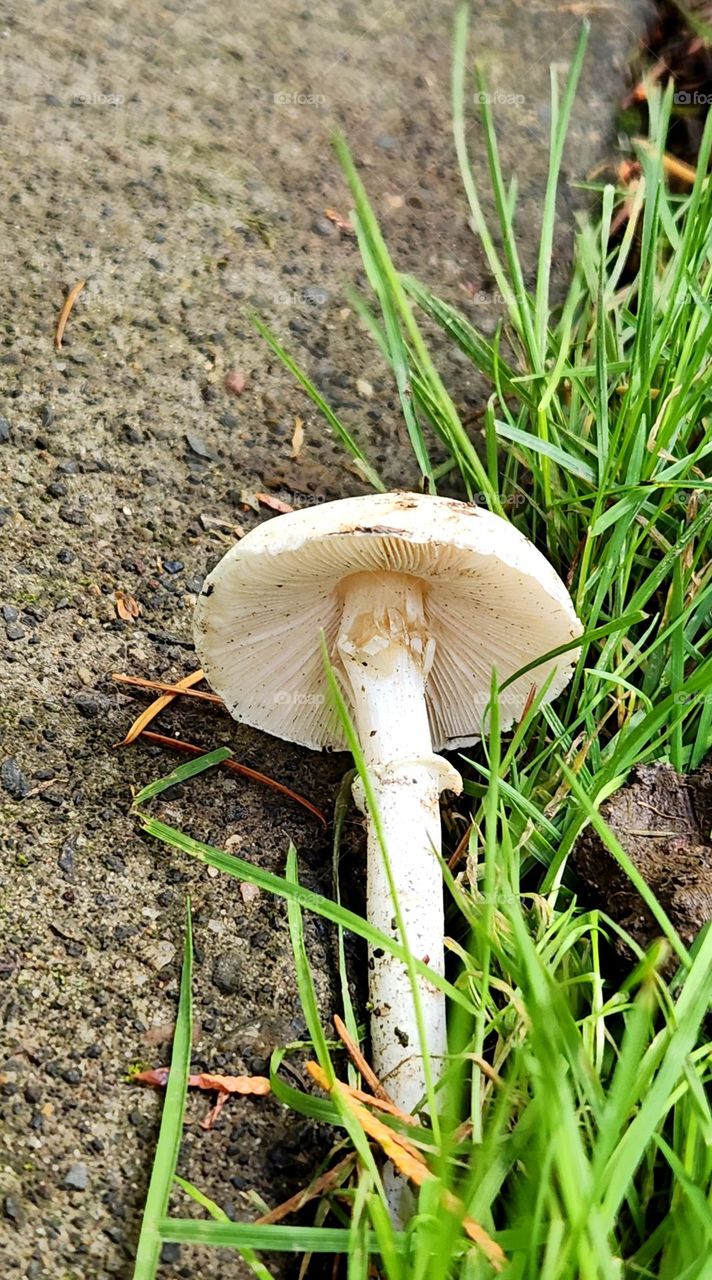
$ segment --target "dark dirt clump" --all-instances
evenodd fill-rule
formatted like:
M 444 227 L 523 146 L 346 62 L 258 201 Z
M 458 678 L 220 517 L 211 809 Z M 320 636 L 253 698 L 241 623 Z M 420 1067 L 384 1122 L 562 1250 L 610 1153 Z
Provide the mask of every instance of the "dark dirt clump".
M 679 775 L 668 764 L 652 764 L 636 768 L 629 782 L 602 805 L 601 814 L 687 945 L 691 944 L 700 929 L 712 918 L 712 765 L 707 764 L 692 775 Z M 660 928 L 618 863 L 594 830 L 588 826 L 577 843 L 574 860 L 577 872 L 595 902 L 644 947 L 660 935 Z
M 667 143 L 669 153 L 695 168 L 706 120 L 712 100 L 712 5 L 709 0 L 690 0 L 687 4 L 679 6 L 670 0 L 659 0 L 656 11 L 633 62 L 636 85 L 625 100 L 626 117 L 625 124 L 629 131 L 644 135 L 647 129 L 646 91 L 641 78 L 644 74 L 665 87 L 673 83 L 673 104 Z

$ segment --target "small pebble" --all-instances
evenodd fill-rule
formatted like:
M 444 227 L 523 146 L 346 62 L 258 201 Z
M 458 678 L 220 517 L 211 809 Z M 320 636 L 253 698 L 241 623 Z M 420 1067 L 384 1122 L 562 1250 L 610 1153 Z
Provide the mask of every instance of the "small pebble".
M 73 696 L 73 702 L 78 711 L 87 718 L 96 718 L 103 712 L 108 711 L 111 707 L 111 700 L 105 695 L 93 692 L 79 692 Z
M 317 218 L 311 225 L 311 230 L 316 234 L 324 238 L 333 237 L 336 233 L 336 227 L 331 221 L 325 218 Z
M 59 517 L 66 523 L 78 526 L 82 526 L 86 525 L 88 518 L 86 512 L 80 508 L 74 508 L 70 507 L 66 504 L 62 504 L 59 509 Z
M 185 439 L 191 452 L 197 456 L 208 460 L 212 460 L 214 455 L 212 451 L 203 441 L 199 436 L 192 432 L 185 432 Z
M 0 444 L 9 442 L 11 435 L 11 425 L 5 417 L 0 416 Z
M 15 800 L 22 800 L 31 789 L 29 781 L 13 757 L 8 757 L 0 766 L 0 782 L 7 793 Z
M 311 306 L 323 306 L 330 300 L 330 291 L 326 288 L 322 286 L 307 286 L 301 292 L 301 296 L 304 302 Z
M 26 1216 L 20 1204 L 16 1198 L 8 1194 L 4 1199 L 3 1205 L 5 1217 L 14 1223 L 17 1228 L 24 1228 L 26 1221 Z
M 242 958 L 238 953 L 229 951 L 219 954 L 216 958 L 213 966 L 212 979 L 215 986 L 224 994 L 231 995 L 236 993 L 239 988 L 243 963 Z
M 61 1184 L 64 1189 L 83 1191 L 88 1187 L 88 1171 L 86 1165 L 82 1163 L 77 1163 L 71 1166 Z
M 23 627 L 17 623 L 11 622 L 13 623 L 7 623 L 5 628 L 7 639 L 11 641 L 15 641 L 23 639 L 25 637 L 26 633 Z
M 180 560 L 163 560 L 163 566 L 167 573 L 172 574 L 178 574 L 183 570 L 184 566 Z
M 58 857 L 57 863 L 58 867 L 66 879 L 72 879 L 74 875 L 75 863 L 75 847 L 71 841 L 66 841 L 63 845 L 62 849 Z

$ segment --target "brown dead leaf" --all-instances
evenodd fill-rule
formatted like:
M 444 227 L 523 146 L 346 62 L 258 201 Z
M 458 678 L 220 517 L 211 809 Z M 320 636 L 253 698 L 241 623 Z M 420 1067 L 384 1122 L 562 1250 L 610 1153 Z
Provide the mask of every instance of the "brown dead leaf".
M 260 1076 L 233 1076 L 218 1074 L 201 1073 L 188 1076 L 188 1087 L 208 1091 L 214 1091 L 230 1094 L 265 1096 L 270 1092 L 270 1083 L 268 1078 Z M 170 1070 L 167 1066 L 136 1073 L 132 1078 L 134 1082 L 161 1088 L 166 1086 Z
M 82 280 L 76 283 L 69 291 L 60 312 L 56 327 L 54 339 L 54 345 L 57 350 L 61 349 L 62 345 L 63 337 L 67 322 L 77 298 L 85 286 L 86 282 Z
M 335 1014 L 333 1020 L 334 1026 L 338 1036 L 342 1041 L 353 1063 L 376 1097 L 387 1102 L 392 1101 L 383 1085 L 375 1074 L 363 1055 L 360 1049 L 349 1033 L 344 1022 L 339 1015 Z
M 272 495 L 264 493 L 255 493 L 255 497 L 258 503 L 270 509 L 280 513 L 289 513 L 295 510 L 291 505 Z
M 219 696 L 209 692 L 196 690 L 192 688 L 186 688 L 179 684 L 171 684 L 161 681 L 129 676 L 119 673 L 112 673 L 111 680 L 130 686 L 184 696 L 208 702 L 212 704 L 225 707 Z
M 116 610 L 117 616 L 122 620 L 132 622 L 136 620 L 141 614 L 141 608 L 138 602 L 132 595 L 119 591 L 115 591 Z
M 353 1168 L 356 1161 L 356 1153 L 350 1153 L 324 1174 L 313 1180 L 308 1186 L 257 1219 L 255 1224 L 264 1225 L 277 1223 L 290 1214 L 299 1211 L 306 1204 L 317 1196 L 321 1196 L 342 1184 Z
M 188 1076 L 187 1084 L 189 1088 L 195 1088 L 205 1091 L 217 1092 L 218 1096 L 216 1103 L 200 1122 L 200 1127 L 206 1130 L 212 1129 L 229 1097 L 233 1094 L 252 1096 L 264 1096 L 270 1093 L 270 1082 L 266 1077 L 256 1076 L 227 1076 L 202 1073 Z M 134 1082 L 161 1088 L 165 1088 L 169 1075 L 169 1068 L 163 1067 L 136 1073 L 132 1078 Z
M 419 1152 L 369 1111 L 363 1104 L 354 1097 L 354 1091 L 338 1080 L 330 1085 L 325 1073 L 317 1063 L 307 1062 L 307 1071 L 320 1088 L 330 1094 L 337 1093 L 353 1118 L 368 1136 L 375 1140 L 398 1171 L 417 1186 L 434 1177 L 432 1172 Z M 463 1230 L 485 1255 L 495 1271 L 500 1271 L 507 1260 L 502 1249 L 475 1220 L 465 1215 L 463 1203 L 448 1190 L 443 1190 L 441 1199 L 444 1207 L 461 1221 Z
M 188 1079 L 189 1087 L 194 1087 L 203 1090 L 213 1090 L 230 1094 L 236 1093 L 242 1095 L 264 1096 L 270 1092 L 270 1083 L 268 1078 L 260 1076 L 231 1076 L 218 1074 L 201 1073 L 197 1075 L 190 1075 Z
M 232 1076 L 220 1074 L 200 1073 L 188 1075 L 188 1087 L 208 1091 L 214 1091 L 232 1094 L 263 1096 L 270 1092 L 270 1083 L 268 1078 L 261 1076 Z M 138 1073 L 133 1078 L 135 1082 L 144 1083 L 158 1087 L 166 1087 L 170 1071 L 167 1066 Z
M 116 745 L 128 745 L 141 735 L 154 718 L 179 695 L 175 693 L 167 693 L 158 698 L 138 716 L 131 726 L 121 744 Z M 176 683 L 176 689 L 185 690 L 204 679 L 204 674 L 200 668 Z
M 331 208 L 325 208 L 324 213 L 325 217 L 335 225 L 339 230 L 345 234 L 353 235 L 355 232 L 352 223 L 335 209 Z
M 294 427 L 291 444 L 291 455 L 293 459 L 297 460 L 300 455 L 304 439 L 304 424 L 302 419 L 296 415 L 294 422 Z

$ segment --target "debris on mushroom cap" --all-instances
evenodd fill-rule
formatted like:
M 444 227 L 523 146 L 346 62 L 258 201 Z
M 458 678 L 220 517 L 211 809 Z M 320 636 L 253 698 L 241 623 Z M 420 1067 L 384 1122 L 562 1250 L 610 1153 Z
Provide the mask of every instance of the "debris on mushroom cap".
M 336 714 L 327 697 L 319 639 L 322 630 L 331 653 L 342 613 L 338 585 L 347 576 L 359 572 L 410 574 L 424 584 L 424 608 L 435 646 L 426 692 L 434 750 L 475 742 L 482 733 L 494 667 L 500 684 L 528 663 L 579 636 L 582 629 L 565 586 L 543 555 L 509 522 L 482 509 L 445 498 L 405 493 L 386 493 L 346 499 L 280 516 L 254 529 L 226 554 L 206 580 L 195 610 L 195 643 L 206 677 L 237 719 L 290 741 L 315 748 L 345 749 L 346 743 Z M 509 727 L 521 714 L 533 683 L 540 687 L 551 676 L 546 701 L 552 700 L 569 681 L 578 650 L 545 662 L 504 690 L 500 703 L 503 728 Z

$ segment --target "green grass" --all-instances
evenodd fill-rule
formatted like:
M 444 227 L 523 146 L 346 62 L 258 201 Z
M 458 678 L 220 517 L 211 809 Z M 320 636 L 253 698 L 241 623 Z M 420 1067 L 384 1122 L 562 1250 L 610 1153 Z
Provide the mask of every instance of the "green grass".
M 347 1192 L 305 1212 L 310 1224 L 271 1226 L 167 1218 L 167 1191 L 174 1168 L 182 1109 L 168 1098 L 142 1239 L 140 1280 L 155 1274 L 156 1238 L 239 1249 L 253 1269 L 262 1265 L 254 1251 L 344 1253 L 340 1275 L 365 1280 L 373 1264 L 384 1280 L 487 1280 L 493 1270 L 440 1207 L 441 1186 L 450 1187 L 508 1254 L 507 1280 L 708 1280 L 712 1273 L 712 1120 L 707 1092 L 712 1062 L 703 1024 L 712 991 L 712 929 L 687 947 L 599 814 L 600 806 L 640 763 L 664 759 L 683 772 L 698 768 L 712 744 L 710 417 L 712 408 L 709 351 L 712 338 L 712 189 L 707 174 L 712 132 L 708 119 L 695 189 L 683 197 L 667 191 L 661 167 L 671 96 L 651 95 L 650 146 L 639 151 L 645 181 L 626 232 L 613 243 L 608 228 L 624 194 L 607 185 L 600 192 L 600 218 L 581 224 L 568 293 L 552 304 L 549 274 L 557 182 L 569 111 L 584 53 L 583 35 L 566 86 L 553 85 L 550 174 L 542 207 L 541 247 L 534 285 L 529 289 L 519 254 L 510 176 L 502 174 L 490 106 L 481 105 L 486 174 L 473 168 L 465 143 L 467 17 L 457 19 L 453 84 L 455 147 L 473 225 L 506 308 L 494 339 L 426 285 L 398 273 L 345 143 L 336 143 L 354 197 L 354 222 L 371 292 L 353 301 L 392 371 L 423 487 L 433 492 L 442 481 L 508 515 L 567 579 L 585 630 L 580 661 L 568 690 L 549 708 L 537 697 L 518 728 L 503 737 L 492 714 L 489 740 L 468 752 L 465 789 L 474 821 L 466 872 L 455 877 L 443 867 L 448 906 L 449 980 L 435 979 L 450 997 L 451 1064 L 438 1090 L 438 1122 L 429 1136 L 434 1180 L 424 1186 L 407 1232 L 392 1231 L 377 1165 L 359 1129 L 334 1100 L 295 1090 L 279 1072 L 286 1050 L 273 1055 L 272 1082 L 277 1099 L 327 1124 L 360 1154 L 358 1179 Z M 381 945 L 422 973 L 423 965 L 342 905 L 302 888 L 294 849 L 281 878 L 205 844 L 144 812 L 161 783 L 137 799 L 143 827 L 173 849 L 286 898 L 299 987 L 313 1049 L 327 1074 L 347 1075 L 319 1020 L 302 913 L 319 913 L 338 928 Z M 621 926 L 579 902 L 570 853 L 589 822 L 649 903 L 662 940 L 645 953 L 631 940 L 628 966 L 611 950 Z M 469 435 L 430 352 L 434 330 L 456 345 L 491 386 L 482 433 Z M 328 410 L 327 421 L 376 488 L 382 484 L 353 434 Z M 174 772 L 173 782 L 217 761 L 215 753 Z M 495 223 L 485 222 L 484 181 L 494 197 Z M 347 792 L 337 804 L 335 866 Z M 211 1216 L 216 1217 L 205 1194 L 184 1186 Z M 179 1020 L 178 1057 L 185 1064 L 185 1027 Z M 299 372 L 302 387 L 324 408 L 307 375 Z M 347 994 L 344 949 L 339 950 L 342 990 Z

